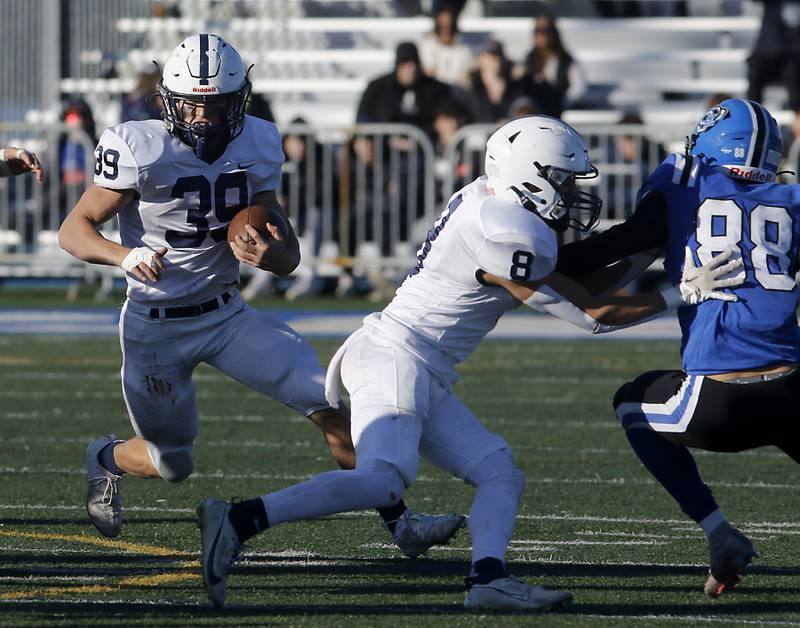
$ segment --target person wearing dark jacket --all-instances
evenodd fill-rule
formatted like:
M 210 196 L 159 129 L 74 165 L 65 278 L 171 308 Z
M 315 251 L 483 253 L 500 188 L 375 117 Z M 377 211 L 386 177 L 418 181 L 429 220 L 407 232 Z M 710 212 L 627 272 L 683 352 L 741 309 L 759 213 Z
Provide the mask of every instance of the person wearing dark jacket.
M 796 112 L 800 112 L 800 0 L 761 0 L 763 8 L 760 30 L 748 61 L 748 86 L 747 99 L 761 103 L 765 86 L 772 82 L 779 82 L 787 88 L 789 100 L 788 107 Z
M 410 42 L 402 42 L 397 46 L 395 67 L 393 71 L 370 82 L 360 100 L 357 112 L 357 123 L 406 123 L 414 125 L 433 137 L 432 124 L 437 103 L 450 96 L 450 88 L 445 84 L 421 73 L 419 56 L 416 45 Z

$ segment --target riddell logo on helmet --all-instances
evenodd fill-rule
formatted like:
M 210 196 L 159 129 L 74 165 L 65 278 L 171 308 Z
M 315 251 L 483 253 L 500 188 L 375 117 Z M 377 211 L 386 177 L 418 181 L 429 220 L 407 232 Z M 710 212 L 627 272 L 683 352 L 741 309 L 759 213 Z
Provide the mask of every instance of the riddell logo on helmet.
M 192 90 L 193 93 L 212 93 L 217 91 L 217 88 L 213 86 L 209 86 L 211 87 L 193 87 Z
M 772 174 L 763 171 L 749 170 L 744 170 L 737 167 L 730 167 L 729 170 L 732 175 L 745 179 L 766 182 L 772 181 Z

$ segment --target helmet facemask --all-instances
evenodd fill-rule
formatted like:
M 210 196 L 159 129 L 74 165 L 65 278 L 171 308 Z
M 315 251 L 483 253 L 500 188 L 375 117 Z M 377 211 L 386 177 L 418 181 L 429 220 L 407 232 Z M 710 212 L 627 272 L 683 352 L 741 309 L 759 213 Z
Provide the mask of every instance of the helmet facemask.
M 597 223 L 602 207 L 602 198 L 582 190 L 577 185 L 576 180 L 587 180 L 596 178 L 598 174 L 597 168 L 592 164 L 590 172 L 580 173 L 548 165 L 543 166 L 538 162 L 534 162 L 540 178 L 552 187 L 554 201 L 548 210 L 540 210 L 536 205 L 537 200 L 541 202 L 539 194 L 543 189 L 530 182 L 523 182 L 524 191 L 514 186 L 510 188 L 519 198 L 522 205 L 527 209 L 536 213 L 553 229 L 560 232 L 572 228 L 585 232 L 590 231 Z
M 165 105 L 164 117 L 165 123 L 169 132 L 194 152 L 198 158 L 211 163 L 221 156 L 228 144 L 242 132 L 244 125 L 246 104 L 251 90 L 251 83 L 247 78 L 238 91 L 224 94 L 192 95 L 179 94 L 169 90 L 161 81 L 158 86 L 158 92 Z M 194 106 L 204 106 L 205 117 L 220 121 L 213 124 L 208 122 L 190 123 Z

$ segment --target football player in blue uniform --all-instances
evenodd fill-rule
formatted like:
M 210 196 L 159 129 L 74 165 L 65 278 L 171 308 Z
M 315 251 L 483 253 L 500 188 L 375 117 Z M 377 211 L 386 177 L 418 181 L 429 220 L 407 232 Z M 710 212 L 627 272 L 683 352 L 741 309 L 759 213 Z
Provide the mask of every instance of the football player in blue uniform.
M 783 145 L 777 122 L 761 104 L 743 99 L 728 99 L 708 111 L 687 139 L 686 155 L 672 154 L 650 175 L 640 191 L 634 212 L 627 221 L 597 236 L 561 248 L 557 270 L 575 278 L 620 259 L 619 272 L 632 276 L 649 248 L 665 250 L 665 268 L 672 284 L 692 268 L 680 266 L 706 262 L 722 252 L 744 262 L 738 273 L 744 284 L 730 290 L 731 300 L 714 299 L 677 309 L 682 332 L 682 370 L 647 372 L 618 389 L 612 404 L 638 458 L 709 538 L 710 573 L 704 590 L 712 598 L 735 586 L 757 552 L 749 538 L 731 526 L 699 474 L 689 447 L 721 452 L 735 452 L 768 445 L 776 446 L 800 463 L 800 425 L 796 419 L 800 398 L 800 333 L 796 313 L 800 292 L 795 281 L 800 243 L 800 186 L 777 184 L 776 178 Z

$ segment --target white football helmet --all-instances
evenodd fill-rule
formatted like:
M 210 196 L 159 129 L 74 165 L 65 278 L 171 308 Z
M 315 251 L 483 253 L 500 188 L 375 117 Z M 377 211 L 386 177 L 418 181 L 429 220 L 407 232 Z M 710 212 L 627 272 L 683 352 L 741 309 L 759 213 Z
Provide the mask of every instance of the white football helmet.
M 578 189 L 575 180 L 597 177 L 597 170 L 590 160 L 585 142 L 575 129 L 557 118 L 541 115 L 532 115 L 513 119 L 496 130 L 489 138 L 486 145 L 485 164 L 488 185 L 493 189 L 495 195 L 508 198 L 535 212 L 555 230 L 562 231 L 570 226 L 587 232 L 596 223 L 603 203 L 599 197 Z
M 158 91 L 165 105 L 164 119 L 168 132 L 194 151 L 199 158 L 211 162 L 220 156 L 230 142 L 243 130 L 245 106 L 251 90 L 251 84 L 247 76 L 247 71 L 238 52 L 218 35 L 202 33 L 188 37 L 173 50 L 164 66 Z M 219 123 L 189 123 L 184 120 L 183 109 L 187 106 L 201 104 L 219 119 Z

